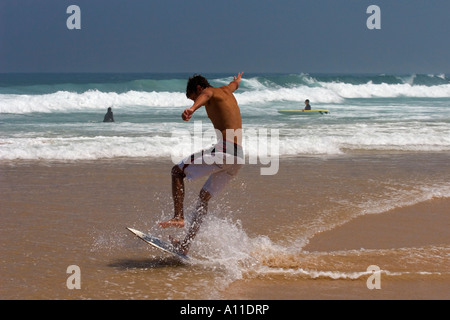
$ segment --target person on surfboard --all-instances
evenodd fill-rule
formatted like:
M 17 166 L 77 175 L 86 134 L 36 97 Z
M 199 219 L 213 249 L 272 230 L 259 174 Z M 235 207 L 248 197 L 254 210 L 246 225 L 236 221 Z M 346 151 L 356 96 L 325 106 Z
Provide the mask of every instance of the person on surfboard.
M 239 88 L 243 72 L 239 73 L 228 85 L 220 87 L 212 87 L 204 76 L 198 75 L 190 77 L 187 84 L 186 95 L 189 99 L 194 101 L 192 107 L 185 109 L 181 116 L 184 121 L 189 121 L 196 110 L 203 106 L 216 131 L 218 142 L 213 147 L 191 155 L 172 168 L 172 193 L 174 205 L 174 218 L 158 224 L 164 228 L 172 227 L 183 228 L 185 224 L 183 206 L 185 192 L 184 179 L 191 180 L 210 175 L 200 192 L 198 203 L 192 222 L 185 239 L 181 241 L 170 239 L 176 250 L 183 254 L 187 254 L 191 244 L 199 229 L 203 218 L 206 214 L 209 200 L 221 192 L 226 185 L 238 172 L 243 165 L 242 136 L 242 123 L 240 109 L 233 93 Z
M 310 110 L 311 110 L 310 102 L 309 99 L 306 99 L 304 103 L 305 103 L 305 109 L 304 107 L 303 111 Z

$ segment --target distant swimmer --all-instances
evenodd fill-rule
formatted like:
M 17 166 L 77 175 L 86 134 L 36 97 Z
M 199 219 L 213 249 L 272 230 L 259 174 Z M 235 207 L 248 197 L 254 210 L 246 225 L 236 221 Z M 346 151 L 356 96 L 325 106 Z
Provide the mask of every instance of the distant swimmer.
M 112 109 L 113 108 L 109 107 L 106 114 L 105 114 L 103 122 L 115 122 L 114 119 Z
M 242 135 L 242 123 L 240 110 L 233 92 L 238 89 L 241 81 L 242 73 L 240 73 L 227 85 L 219 88 L 213 87 L 208 83 L 207 79 L 200 75 L 195 75 L 188 80 L 186 95 L 189 99 L 194 101 L 192 107 L 185 109 L 182 115 L 183 121 L 189 121 L 196 110 L 203 106 L 216 131 L 218 141 L 216 145 L 210 148 L 191 155 L 172 168 L 172 193 L 174 205 L 174 215 L 172 219 L 158 224 L 163 228 L 172 227 L 181 228 L 185 226 L 183 204 L 185 192 L 184 179 L 193 180 L 204 177 L 209 177 L 200 192 L 196 209 L 191 225 L 183 241 L 171 239 L 172 244 L 178 252 L 186 255 L 194 238 L 199 230 L 203 218 L 207 213 L 208 203 L 211 197 L 218 195 L 232 178 L 238 173 L 243 164 Z
M 310 102 L 308 98 L 304 103 L 305 103 L 305 108 L 303 109 L 304 111 L 309 110 L 311 110 Z

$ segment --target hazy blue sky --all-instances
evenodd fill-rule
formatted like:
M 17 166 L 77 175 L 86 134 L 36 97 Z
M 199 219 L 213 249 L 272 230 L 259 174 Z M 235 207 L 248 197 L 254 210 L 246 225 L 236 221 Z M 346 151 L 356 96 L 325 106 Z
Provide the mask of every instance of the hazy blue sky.
M 0 72 L 235 72 L 242 71 L 256 73 L 272 72 L 289 73 L 450 73 L 450 0 L 225 0 L 38 0 L 0 0 Z M 67 7 L 73 4 L 81 8 L 81 30 L 70 30 L 65 26 L 70 14 L 66 14 Z M 381 30 L 369 30 L 365 24 L 370 15 L 365 12 L 370 5 L 378 5 L 381 10 Z

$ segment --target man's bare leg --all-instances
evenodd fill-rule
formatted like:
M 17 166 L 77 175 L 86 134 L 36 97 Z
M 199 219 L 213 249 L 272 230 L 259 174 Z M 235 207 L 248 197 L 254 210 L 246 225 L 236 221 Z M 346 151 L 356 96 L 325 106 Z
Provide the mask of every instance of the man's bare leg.
M 199 196 L 199 203 L 197 206 L 193 220 L 188 232 L 184 240 L 182 241 L 178 241 L 171 238 L 171 242 L 178 251 L 186 255 L 190 248 L 191 244 L 198 232 L 203 221 L 204 216 L 207 214 L 208 207 L 208 203 L 211 197 L 209 193 L 203 189 L 202 189 Z
M 172 167 L 172 193 L 174 204 L 174 217 L 169 220 L 164 222 L 160 222 L 159 225 L 164 228 L 172 227 L 183 228 L 185 224 L 184 221 L 184 212 L 183 208 L 184 202 L 184 193 L 185 195 L 184 186 L 184 179 L 185 175 L 181 169 L 177 166 Z

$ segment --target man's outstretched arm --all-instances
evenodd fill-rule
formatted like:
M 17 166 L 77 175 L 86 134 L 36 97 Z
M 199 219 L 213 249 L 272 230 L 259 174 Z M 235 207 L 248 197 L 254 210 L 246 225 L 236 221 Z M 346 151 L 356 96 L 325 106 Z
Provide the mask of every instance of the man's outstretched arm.
M 243 72 L 242 72 L 237 75 L 239 76 L 235 76 L 234 79 L 228 86 L 232 91 L 232 92 L 236 91 L 239 87 L 240 86 L 241 78 L 243 74 Z

